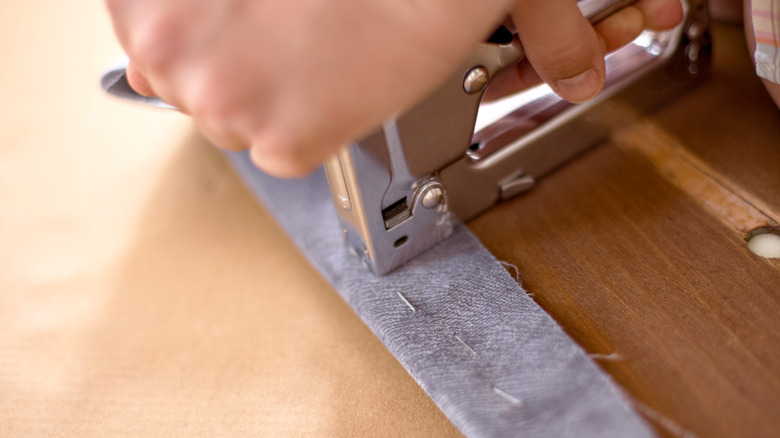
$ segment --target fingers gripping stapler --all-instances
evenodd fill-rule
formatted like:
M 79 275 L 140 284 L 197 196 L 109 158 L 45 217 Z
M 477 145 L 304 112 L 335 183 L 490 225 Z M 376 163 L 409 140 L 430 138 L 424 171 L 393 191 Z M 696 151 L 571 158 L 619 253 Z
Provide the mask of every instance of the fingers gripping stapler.
M 455 220 L 467 221 L 497 203 L 514 197 L 532 188 L 540 178 L 605 137 L 607 128 L 591 113 L 601 102 L 630 87 L 650 83 L 650 99 L 665 99 L 675 94 L 702 75 L 708 59 L 709 38 L 705 5 L 701 2 L 688 1 L 684 5 L 685 21 L 673 30 L 665 32 L 645 32 L 629 45 L 609 55 L 606 60 L 607 76 L 604 91 L 591 101 L 576 106 L 557 97 L 547 86 L 538 87 L 514 97 L 509 110 L 487 122 L 481 118 L 487 107 L 480 108 L 481 98 L 490 81 L 499 71 L 520 61 L 524 57 L 521 42 L 503 27 L 475 50 L 464 65 L 437 91 L 409 112 L 385 122 L 380 130 L 345 148 L 325 164 L 329 184 L 348 244 L 359 252 L 376 274 L 385 274 L 449 236 Z M 597 0 L 579 2 L 582 14 L 594 24 L 632 1 Z
M 444 85 L 408 112 L 385 122 L 380 129 L 343 149 L 324 164 L 335 207 L 339 215 L 346 241 L 377 275 L 384 275 L 448 237 L 457 222 L 469 220 L 499 202 L 513 198 L 532 188 L 539 179 L 606 137 L 609 127 L 598 113 L 598 107 L 617 94 L 626 95 L 641 107 L 652 106 L 676 96 L 703 77 L 709 64 L 710 40 L 705 0 L 683 0 L 684 20 L 675 29 L 663 32 L 646 31 L 628 45 L 608 55 L 606 84 L 601 94 L 584 104 L 571 104 L 561 99 L 546 86 L 539 86 L 491 104 L 481 104 L 483 95 L 491 80 L 498 72 L 524 59 L 522 43 L 503 26 L 476 49 L 468 59 Z M 577 3 L 583 15 L 594 23 L 631 4 L 633 0 L 584 0 Z M 136 95 L 127 84 L 122 67 L 104 75 L 103 86 L 110 93 L 160 106 L 165 103 Z

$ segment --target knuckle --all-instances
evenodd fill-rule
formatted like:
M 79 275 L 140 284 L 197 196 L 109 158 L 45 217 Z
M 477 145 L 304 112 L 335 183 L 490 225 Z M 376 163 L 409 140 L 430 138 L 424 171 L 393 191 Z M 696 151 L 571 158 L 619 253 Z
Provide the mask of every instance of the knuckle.
M 146 17 L 137 27 L 132 36 L 128 49 L 129 55 L 148 71 L 156 73 L 164 73 L 176 58 L 176 52 L 181 40 L 181 30 L 182 24 L 176 14 L 171 11 L 162 10 Z
M 204 78 L 197 78 L 192 81 L 188 81 L 186 85 L 188 89 L 186 96 L 188 107 L 191 111 L 194 118 L 211 120 L 224 125 L 231 125 L 238 124 L 242 114 L 250 110 L 241 105 L 239 100 L 230 97 L 227 90 L 217 81 L 206 77 Z

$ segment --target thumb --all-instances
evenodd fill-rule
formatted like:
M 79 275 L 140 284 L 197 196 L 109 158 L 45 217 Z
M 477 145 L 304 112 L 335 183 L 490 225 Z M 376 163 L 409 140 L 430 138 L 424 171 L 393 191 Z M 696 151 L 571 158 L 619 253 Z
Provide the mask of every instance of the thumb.
M 605 52 L 604 43 L 581 13 L 574 0 L 519 0 L 515 4 L 511 14 L 528 60 L 542 79 L 550 85 L 555 92 L 565 99 L 574 102 L 583 102 L 595 96 L 603 86 L 605 74 L 604 60 Z

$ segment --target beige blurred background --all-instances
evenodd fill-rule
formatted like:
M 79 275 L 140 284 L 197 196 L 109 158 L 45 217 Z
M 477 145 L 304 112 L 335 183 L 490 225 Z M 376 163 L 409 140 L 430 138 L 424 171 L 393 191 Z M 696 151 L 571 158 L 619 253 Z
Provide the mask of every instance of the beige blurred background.
M 445 436 L 458 434 L 412 379 L 329 286 L 315 272 L 233 174 L 221 155 L 202 139 L 183 115 L 106 98 L 97 85 L 101 72 L 121 55 L 101 1 L 0 0 L 0 371 L 0 437 L 59 436 Z

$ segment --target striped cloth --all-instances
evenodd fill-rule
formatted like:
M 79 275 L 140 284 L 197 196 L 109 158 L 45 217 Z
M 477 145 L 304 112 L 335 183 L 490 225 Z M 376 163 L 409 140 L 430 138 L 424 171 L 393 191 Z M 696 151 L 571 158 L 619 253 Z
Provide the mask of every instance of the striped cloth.
M 752 18 L 754 31 L 756 39 L 756 48 L 754 56 L 756 64 L 756 69 L 757 75 L 772 82 L 780 84 L 780 0 L 752 0 Z

